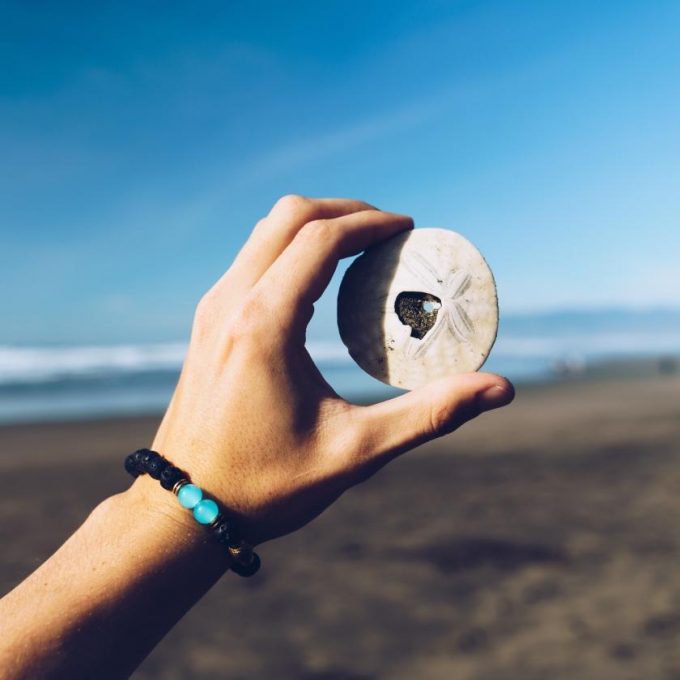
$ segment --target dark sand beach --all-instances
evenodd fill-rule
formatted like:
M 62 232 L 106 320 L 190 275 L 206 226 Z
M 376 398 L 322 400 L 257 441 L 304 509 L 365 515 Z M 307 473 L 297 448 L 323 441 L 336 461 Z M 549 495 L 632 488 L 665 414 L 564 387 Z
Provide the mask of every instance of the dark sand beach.
M 628 380 L 585 381 L 520 390 L 516 402 L 504 411 L 484 416 L 452 436 L 408 454 L 368 482 L 347 493 L 334 507 L 302 532 L 260 548 L 265 567 L 250 581 L 227 575 L 166 638 L 137 672 L 135 678 L 293 678 L 301 680 L 340 678 L 441 679 L 680 678 L 680 376 Z M 121 465 L 125 453 L 148 443 L 158 420 L 142 418 L 0 427 L 0 537 L 2 548 L 0 583 L 4 593 L 52 552 L 102 498 L 129 485 Z

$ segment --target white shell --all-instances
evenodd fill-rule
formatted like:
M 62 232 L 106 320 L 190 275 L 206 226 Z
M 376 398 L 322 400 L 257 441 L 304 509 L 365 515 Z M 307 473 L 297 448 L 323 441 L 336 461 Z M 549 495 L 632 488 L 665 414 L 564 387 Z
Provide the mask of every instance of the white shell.
M 496 337 L 498 325 L 498 307 L 495 283 L 490 269 L 479 251 L 459 233 L 443 229 L 425 228 L 404 232 L 369 249 L 352 263 L 342 280 L 338 300 L 338 325 L 342 340 L 357 364 L 373 377 L 396 387 L 412 389 L 441 377 L 479 369 L 487 358 Z M 421 339 L 411 336 L 411 327 L 402 323 L 395 310 L 397 296 L 403 292 L 429 293 L 442 301 L 434 324 Z

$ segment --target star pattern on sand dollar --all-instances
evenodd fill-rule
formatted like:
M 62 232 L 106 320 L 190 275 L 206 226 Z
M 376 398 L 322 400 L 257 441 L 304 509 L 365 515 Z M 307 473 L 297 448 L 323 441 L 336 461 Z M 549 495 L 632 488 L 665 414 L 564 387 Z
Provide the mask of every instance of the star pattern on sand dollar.
M 474 324 L 465 310 L 464 305 L 466 301 L 463 296 L 469 288 L 472 282 L 472 276 L 462 269 L 452 269 L 443 276 L 433 268 L 430 263 L 417 253 L 412 253 L 410 257 L 404 261 L 404 265 L 420 282 L 426 291 L 440 299 L 441 303 L 435 324 L 423 339 L 409 344 L 407 348 L 407 353 L 415 357 L 423 353 L 443 331 L 447 331 L 455 340 L 468 342 L 474 332 Z

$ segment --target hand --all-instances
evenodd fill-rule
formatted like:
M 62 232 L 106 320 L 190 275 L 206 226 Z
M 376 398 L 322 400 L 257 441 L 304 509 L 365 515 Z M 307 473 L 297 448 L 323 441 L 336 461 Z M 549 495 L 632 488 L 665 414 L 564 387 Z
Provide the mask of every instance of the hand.
M 268 216 L 259 223 L 229 271 L 204 297 L 197 308 L 192 338 L 178 385 L 152 446 L 190 474 L 192 480 L 224 505 L 226 514 L 234 516 L 245 539 L 254 544 L 288 533 L 311 520 L 348 488 L 370 476 L 391 459 L 419 443 L 452 430 L 482 411 L 508 403 L 514 395 L 509 382 L 489 374 L 470 374 L 438 382 L 381 404 L 361 408 L 341 400 L 324 380 L 304 348 L 305 330 L 317 300 L 333 274 L 337 261 L 412 226 L 411 218 L 383 212 L 359 201 L 336 199 L 312 200 L 290 197 L 280 200 Z M 97 506 L 78 530 L 46 562 L 0 601 L 3 634 L 0 638 L 0 665 L 3 677 L 127 677 L 155 645 L 230 567 L 231 558 L 154 479 L 142 474 L 127 491 L 110 497 Z M 41 614 L 36 626 L 36 602 Z
M 305 332 L 315 303 L 328 284 L 338 261 L 413 226 L 411 218 L 381 211 L 361 201 L 345 199 L 309 199 L 291 195 L 278 201 L 267 217 L 260 221 L 229 270 L 204 296 L 197 308 L 189 349 L 178 386 L 152 447 L 191 475 L 193 481 L 223 504 L 228 514 L 235 516 L 245 537 L 254 544 L 291 532 L 309 522 L 350 487 L 366 479 L 394 457 L 427 440 L 449 432 L 483 411 L 510 403 L 514 393 L 511 384 L 496 375 L 477 373 L 444 379 L 388 401 L 367 407 L 353 405 L 340 398 L 323 378 L 305 349 Z

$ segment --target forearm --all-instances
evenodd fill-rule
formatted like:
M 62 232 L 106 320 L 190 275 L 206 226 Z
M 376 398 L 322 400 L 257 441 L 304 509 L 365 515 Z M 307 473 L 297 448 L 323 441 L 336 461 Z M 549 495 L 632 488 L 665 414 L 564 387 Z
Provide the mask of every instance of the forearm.
M 3 622 L 3 634 L 0 638 L 0 666 L 3 678 L 74 677 L 120 677 L 130 674 L 189 608 L 200 599 L 228 568 L 227 552 L 182 509 L 175 506 L 176 500 L 150 478 L 139 478 L 130 489 L 101 503 L 61 548 L 35 572 L 0 601 L 0 618 Z

